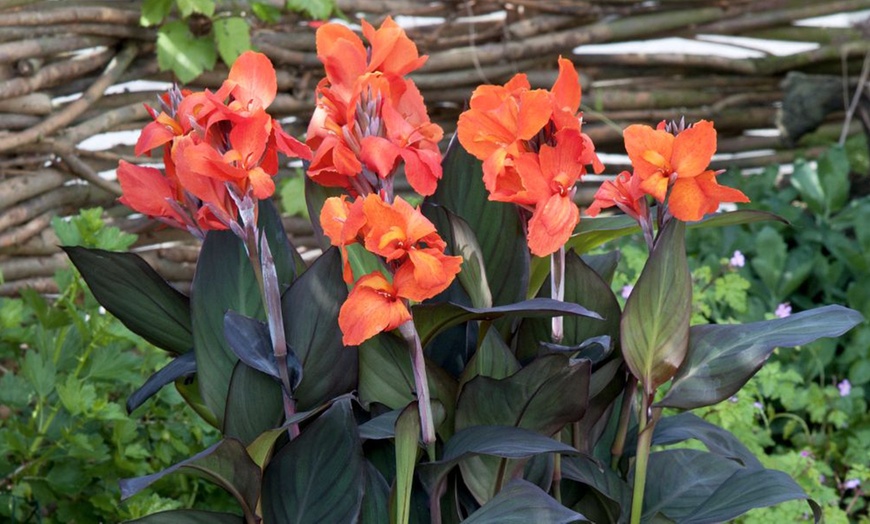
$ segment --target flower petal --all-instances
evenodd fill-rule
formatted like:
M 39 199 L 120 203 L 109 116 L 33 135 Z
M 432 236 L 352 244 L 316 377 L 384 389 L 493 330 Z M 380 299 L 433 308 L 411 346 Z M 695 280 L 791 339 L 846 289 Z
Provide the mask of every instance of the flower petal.
M 529 222 L 528 235 L 528 244 L 531 252 L 536 256 L 542 257 L 553 253 L 566 243 L 579 221 L 579 209 L 569 196 L 563 196 L 555 194 L 546 201 L 538 204 Z
M 442 292 L 450 285 L 461 268 L 462 257 L 456 256 L 448 256 L 438 249 L 427 248 L 409 251 L 407 260 L 398 268 L 394 277 L 394 282 L 399 296 L 418 302 L 431 298 Z
M 709 165 L 717 146 L 717 135 L 712 122 L 702 120 L 677 135 L 674 141 L 671 165 L 679 178 L 685 178 L 697 176 L 705 171 Z
M 264 54 L 252 51 L 246 51 L 239 56 L 233 64 L 228 76 L 228 80 L 233 86 L 231 93 L 235 99 L 240 101 L 246 106 L 252 103 L 255 107 L 264 108 L 269 106 L 275 98 L 277 91 L 277 79 L 275 70 L 270 60 Z
M 358 345 L 381 332 L 393 330 L 403 323 L 411 319 L 411 315 L 403 301 L 398 298 L 392 285 L 378 272 L 374 272 L 360 278 L 340 309 L 338 320 L 343 336 L 343 345 L 352 346 Z
M 674 136 L 666 131 L 655 130 L 648 126 L 635 124 L 627 127 L 623 132 L 626 150 L 633 166 L 635 174 L 645 179 L 657 172 L 664 172 L 666 177 L 670 174 L 671 168 L 669 162 L 672 157 Z
M 711 170 L 692 178 L 678 178 L 673 187 L 668 204 L 670 212 L 677 218 L 683 221 L 696 221 L 702 219 L 705 214 L 712 213 L 717 210 L 721 202 L 749 202 L 748 198 L 739 190 L 718 184 L 715 179 L 715 173 Z

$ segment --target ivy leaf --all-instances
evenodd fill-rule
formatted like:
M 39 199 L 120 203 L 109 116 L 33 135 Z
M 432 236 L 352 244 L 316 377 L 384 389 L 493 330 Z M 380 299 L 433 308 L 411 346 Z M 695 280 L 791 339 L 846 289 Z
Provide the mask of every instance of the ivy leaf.
M 140 24 L 143 26 L 153 26 L 159 24 L 170 13 L 172 5 L 172 0 L 145 0 L 142 4 L 141 11 Z
M 195 12 L 200 13 L 211 18 L 214 14 L 215 10 L 215 4 L 214 0 L 176 0 L 177 7 L 185 19 Z
M 256 17 L 264 22 L 271 24 L 279 22 L 281 18 L 281 11 L 278 7 L 262 2 L 254 2 L 251 7 L 253 12 Z
M 280 191 L 280 196 L 281 206 L 284 212 L 292 216 L 298 216 L 309 219 L 309 212 L 305 198 L 305 176 L 293 176 L 288 178 L 281 184 Z
M 173 21 L 162 26 L 158 32 L 157 39 L 157 50 L 158 64 L 162 70 L 172 70 L 182 83 L 187 83 L 200 75 L 204 70 L 214 68 L 217 56 L 213 42 L 208 38 L 197 38 L 190 31 L 186 23 L 182 21 Z
M 251 49 L 250 28 L 246 21 L 242 18 L 238 17 L 216 19 L 213 24 L 214 37 L 218 52 L 223 62 L 229 66 L 233 64 L 240 54 Z

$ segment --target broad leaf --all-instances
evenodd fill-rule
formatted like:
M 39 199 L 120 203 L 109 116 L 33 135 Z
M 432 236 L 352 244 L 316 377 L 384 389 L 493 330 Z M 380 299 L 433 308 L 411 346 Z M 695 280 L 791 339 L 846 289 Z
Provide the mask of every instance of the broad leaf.
M 262 513 L 265 522 L 291 522 L 295 524 L 355 521 L 361 509 L 365 479 L 365 462 L 351 406 L 350 399 L 337 402 L 303 431 L 300 436 L 283 447 L 266 467 L 262 487 Z
M 347 297 L 347 288 L 342 279 L 340 254 L 336 248 L 323 253 L 293 284 L 282 296 L 282 308 L 287 342 L 303 366 L 303 378 L 295 392 L 299 409 L 311 409 L 337 396 L 357 388 L 358 353 L 356 348 L 345 347 L 341 340 L 341 332 L 337 322 L 339 309 Z
M 457 405 L 456 420 L 457 431 L 477 425 L 496 426 L 515 426 L 548 435 L 556 433 L 565 425 L 579 420 L 583 417 L 589 396 L 589 382 L 591 365 L 588 361 L 572 362 L 564 355 L 550 355 L 540 358 L 510 377 L 500 380 L 479 376 L 465 384 Z M 504 472 L 504 478 L 509 478 L 524 465 L 516 462 L 500 465 L 502 459 L 480 456 L 466 458 L 460 463 L 465 483 L 479 502 L 484 503 L 494 495 L 500 471 Z
M 685 252 L 685 224 L 673 218 L 659 233 L 655 246 L 630 296 L 626 302 L 621 322 L 621 345 L 623 356 L 633 375 L 638 378 L 649 397 L 662 384 L 671 379 L 684 359 L 688 348 L 689 326 L 692 311 L 692 285 Z
M 379 471 L 370 462 L 365 461 L 365 493 L 363 498 L 361 511 L 359 520 L 360 524 L 381 524 L 389 521 L 390 517 L 389 509 L 390 487 Z
M 472 320 L 486 320 L 490 321 L 507 316 L 540 317 L 550 317 L 562 315 L 576 315 L 599 319 L 600 315 L 577 304 L 568 303 L 545 298 L 536 298 L 513 304 L 488 308 L 473 308 L 451 303 L 427 304 L 421 304 L 413 307 L 415 323 L 424 347 L 429 343 L 434 336 L 448 328 Z
M 779 471 L 742 467 L 739 463 L 711 453 L 687 449 L 676 449 L 651 453 L 649 461 L 647 476 L 657 481 L 648 483 L 644 496 L 644 518 L 650 518 L 659 513 L 676 522 L 696 524 L 724 522 L 732 519 L 754 508 L 770 506 L 787 500 L 806 499 L 808 495 L 787 475 Z M 817 505 L 810 503 L 818 521 L 821 515 Z
M 181 378 L 191 376 L 196 373 L 196 365 L 194 352 L 190 351 L 179 356 L 148 378 L 144 384 L 128 397 L 126 407 L 128 414 L 131 413 L 140 406 L 149 398 L 158 392 L 164 386 Z
M 364 440 L 381 440 L 394 438 L 396 430 L 396 423 L 403 410 L 396 409 L 396 410 L 389 411 L 377 416 L 366 422 L 359 427 L 360 438 Z
M 330 245 L 330 239 L 324 235 L 320 224 L 320 215 L 324 202 L 330 197 L 343 195 L 341 188 L 323 186 L 313 181 L 306 175 L 304 179 L 306 205 L 314 232 L 320 246 L 324 250 L 328 249 Z M 307 164 L 304 169 L 307 171 Z
M 525 298 L 529 271 L 529 255 L 522 223 L 517 208 L 512 204 L 490 201 L 482 179 L 482 163 L 466 152 L 455 137 L 451 141 L 443 161 L 443 176 L 435 192 L 427 201 L 446 208 L 463 219 L 473 233 L 482 254 L 486 274 L 491 291 L 492 304 L 498 305 L 514 303 Z M 424 214 L 431 218 L 430 212 L 424 205 Z
M 307 270 L 307 265 L 290 241 L 284 228 L 281 216 L 274 202 L 269 199 L 258 201 L 258 224 L 261 234 L 265 235 L 276 267 L 279 285 L 283 289 L 291 284 L 295 278 Z
M 791 347 L 806 344 L 823 337 L 838 337 L 862 321 L 862 316 L 858 312 L 841 306 L 833 305 L 794 314 L 785 318 L 740 325 L 701 325 L 691 327 L 688 356 L 678 371 L 668 392 L 656 405 L 688 409 L 715 404 L 732 396 L 757 372 L 777 347 Z
M 463 385 L 478 375 L 498 379 L 502 379 L 512 375 L 521 369 L 520 363 L 495 329 L 488 329 L 475 353 L 463 372 L 459 385 Z
M 563 456 L 561 465 L 563 477 L 591 487 L 603 496 L 616 503 L 617 507 L 628 509 L 631 505 L 632 487 L 613 470 L 592 457 L 585 455 L 577 456 Z
M 193 347 L 190 306 L 188 298 L 172 287 L 138 255 L 72 246 L 63 246 L 64 251 L 82 275 L 98 302 L 130 329 L 156 346 L 175 354 L 184 354 Z
M 231 379 L 222 431 L 225 437 L 235 438 L 247 445 L 251 443 L 265 431 L 274 428 L 279 425 L 284 415 L 282 390 L 280 384 L 273 378 L 239 361 L 236 365 Z
M 450 235 L 446 239 L 452 255 L 457 255 L 463 258 L 460 272 L 457 277 L 462 286 L 467 293 L 474 307 L 484 308 L 492 307 L 492 297 L 484 263 L 482 251 L 472 230 L 465 220 L 446 208 L 438 206 L 428 206 L 427 215 L 439 231 L 448 231 Z
M 421 432 L 420 411 L 416 402 L 412 402 L 402 412 L 398 418 L 395 428 L 395 449 L 396 469 L 395 492 L 392 499 L 394 505 L 392 514 L 396 523 L 408 523 L 410 518 L 411 492 L 419 448 L 418 443 L 420 439 Z
M 462 522 L 470 524 L 525 524 L 534 522 L 559 524 L 582 521 L 587 521 L 582 515 L 563 506 L 538 487 L 524 480 L 516 479 L 507 484 L 502 491 Z
M 245 19 L 240 17 L 228 17 L 224 18 L 216 18 L 213 22 L 213 31 L 217 48 L 221 58 L 225 64 L 232 65 L 240 54 L 251 49 L 250 31 L 250 27 Z
M 188 83 L 200 75 L 203 71 L 212 69 L 216 63 L 217 55 L 212 38 L 198 37 L 192 34 L 186 22 L 179 20 L 175 20 L 163 24 L 157 33 L 157 54 L 158 64 L 161 70 L 171 70 L 182 83 Z
M 280 383 L 281 375 L 274 352 L 268 326 L 263 322 L 237 313 L 229 310 L 224 316 L 224 335 L 234 354 L 245 364 L 255 370 L 271 377 Z M 289 344 L 287 350 L 286 368 L 290 383 L 289 395 L 293 395 L 303 376 L 302 366 Z
M 196 354 L 198 379 L 203 401 L 223 425 L 224 412 L 231 377 L 238 359 L 231 349 L 224 336 L 224 316 L 227 311 L 232 310 L 249 317 L 264 318 L 263 308 L 259 288 L 248 258 L 240 241 L 231 231 L 210 231 L 203 243 L 194 277 L 191 293 L 191 308 L 193 320 L 194 349 Z
M 225 439 L 190 458 L 157 473 L 141 477 L 120 480 L 121 500 L 129 498 L 167 475 L 181 470 L 207 479 L 222 487 L 235 497 L 245 514 L 252 519 L 259 498 L 261 470 L 249 457 L 245 448 L 237 439 Z
M 822 521 L 822 510 L 816 502 L 808 498 L 802 488 L 785 472 L 767 469 L 740 469 L 718 487 L 716 491 L 690 514 L 679 521 L 691 524 L 711 524 L 729 521 L 752 509 L 771 506 L 785 501 L 807 499 L 814 516 L 816 524 Z
M 182 509 L 157 512 L 135 520 L 125 521 L 128 524 L 244 524 L 245 520 L 242 516 L 229 513 L 216 512 L 190 509 Z
M 577 346 L 594 337 L 608 336 L 614 341 L 618 339 L 621 310 L 618 302 L 608 283 L 591 267 L 574 253 L 566 253 L 564 302 L 577 304 L 599 314 L 601 319 L 597 319 L 578 316 L 564 318 L 564 336 L 561 343 L 567 346 Z M 551 339 L 551 323 L 538 319 L 526 319 L 522 322 L 517 341 L 517 355 L 521 360 L 532 358 L 539 353 L 541 342 L 548 343 Z M 539 294 L 549 298 L 549 285 L 545 285 Z M 603 268 L 609 266 L 609 259 L 599 259 Z

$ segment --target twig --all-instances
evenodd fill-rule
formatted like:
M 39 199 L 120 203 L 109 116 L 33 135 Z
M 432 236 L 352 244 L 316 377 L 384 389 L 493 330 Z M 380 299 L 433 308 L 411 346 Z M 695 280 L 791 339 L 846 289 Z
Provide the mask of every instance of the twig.
M 845 142 L 848 135 L 851 121 L 857 109 L 862 97 L 862 93 L 870 75 L 870 50 L 865 57 L 856 89 L 845 115 L 843 126 L 838 142 L 842 146 Z
M 113 38 L 95 36 L 61 36 L 63 37 L 43 38 L 11 42 L 0 44 L 0 63 L 8 63 L 27 58 L 52 56 L 52 55 L 81 49 L 112 45 L 117 41 Z
M 86 163 L 78 157 L 74 148 L 66 144 L 58 144 L 57 154 L 64 163 L 74 175 L 108 192 L 117 196 L 122 196 L 122 190 L 118 183 L 104 179 Z
M 0 232 L 10 227 L 18 225 L 32 219 L 50 209 L 66 206 L 70 206 L 78 208 L 83 206 L 101 202 L 111 201 L 112 197 L 94 186 L 80 185 L 71 185 L 41 195 L 16 206 L 5 210 L 0 216 Z
M 140 16 L 139 10 L 110 8 L 111 7 L 87 6 L 26 10 L 4 14 L 0 19 L 0 27 L 25 25 L 30 26 L 44 26 L 58 24 L 67 24 L 87 22 L 97 22 L 124 25 L 138 25 Z
M 49 117 L 39 124 L 19 134 L 0 140 L 0 152 L 7 151 L 41 138 L 69 124 L 92 104 L 103 95 L 104 91 L 115 82 L 135 57 L 138 50 L 137 45 L 128 42 L 109 64 L 101 77 L 85 92 L 81 98 L 73 102 L 61 111 Z
M 9 178 L 0 182 L 0 208 L 6 213 L 10 206 L 31 198 L 61 186 L 68 179 L 63 174 L 55 170 L 42 170 L 24 175 Z
M 52 64 L 43 67 L 34 75 L 30 77 L 21 77 L 12 79 L 0 84 L 0 99 L 5 99 L 23 95 L 64 82 L 68 82 L 72 78 L 78 77 L 100 68 L 112 58 L 113 51 L 108 49 L 93 54 L 87 57 L 78 58 Z
M 47 228 L 51 221 L 51 219 L 55 214 L 53 210 L 45 212 L 29 221 L 24 225 L 18 228 L 15 228 L 0 234 L 0 248 L 6 248 L 12 246 L 21 244 L 38 235 L 43 229 Z M 13 278 L 4 272 L 3 273 L 4 278 Z

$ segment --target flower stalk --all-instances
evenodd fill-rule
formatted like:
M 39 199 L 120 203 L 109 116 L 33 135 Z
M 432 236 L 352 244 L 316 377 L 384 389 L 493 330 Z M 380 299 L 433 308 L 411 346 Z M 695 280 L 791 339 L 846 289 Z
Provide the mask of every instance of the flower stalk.
M 399 332 L 407 344 L 411 354 L 412 367 L 420 416 L 422 439 L 430 459 L 435 460 L 435 446 L 436 437 L 429 389 L 425 363 L 425 359 L 419 335 L 412 320 L 408 320 L 398 327 Z
M 634 473 L 634 480 L 631 509 L 630 524 L 640 524 L 642 515 L 645 486 L 652 438 L 657 420 L 661 414 L 661 408 L 651 409 L 652 394 L 648 394 L 644 390 L 642 394 L 641 409 L 639 414 L 638 437 Z

